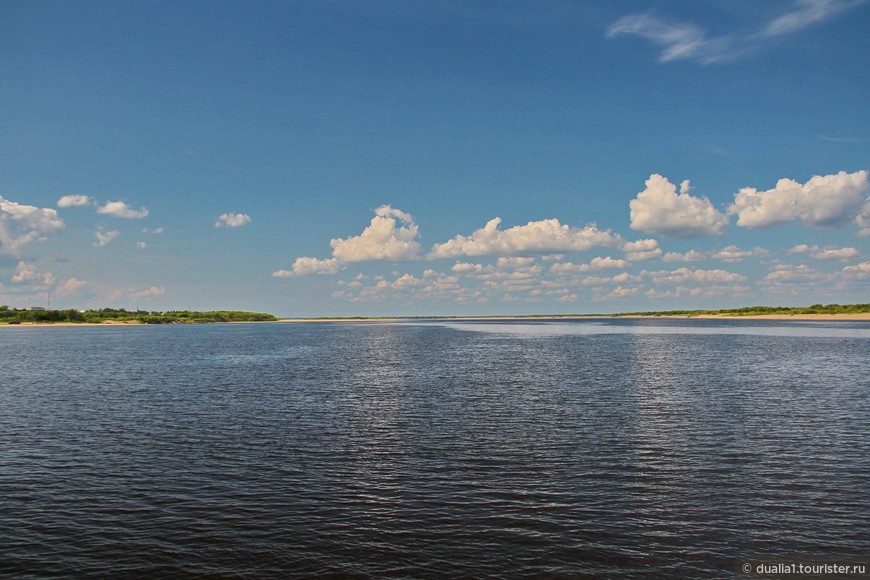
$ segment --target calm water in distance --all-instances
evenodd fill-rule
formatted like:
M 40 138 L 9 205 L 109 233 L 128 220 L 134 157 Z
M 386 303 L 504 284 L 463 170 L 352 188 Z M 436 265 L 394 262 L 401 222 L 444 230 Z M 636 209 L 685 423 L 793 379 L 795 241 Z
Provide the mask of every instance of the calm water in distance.
M 0 328 L 0 574 L 47 576 L 357 576 L 458 577 L 570 575 L 731 577 L 737 557 L 774 555 L 849 556 L 870 554 L 870 322 L 809 323 L 712 320 L 584 320 L 580 321 L 253 324 L 180 326 Z

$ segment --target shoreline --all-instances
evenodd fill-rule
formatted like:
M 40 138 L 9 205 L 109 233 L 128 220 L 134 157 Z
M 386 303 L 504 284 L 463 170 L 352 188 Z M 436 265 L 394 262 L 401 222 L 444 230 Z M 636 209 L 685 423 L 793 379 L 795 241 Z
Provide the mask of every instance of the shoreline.
M 775 314 L 739 316 L 719 314 L 687 315 L 572 315 L 532 316 L 500 316 L 412 317 L 368 318 L 364 317 L 304 318 L 290 318 L 273 321 L 245 321 L 188 323 L 184 324 L 255 324 L 278 323 L 302 324 L 311 323 L 389 323 L 415 321 L 507 321 L 512 322 L 535 321 L 586 320 L 617 319 L 664 319 L 781 320 L 804 321 L 870 321 L 870 313 L 856 313 L 854 314 Z M 169 326 L 173 324 L 147 324 L 136 321 L 125 322 L 108 321 L 100 323 L 46 322 L 24 322 L 20 324 L 0 324 L 0 328 L 73 327 Z
M 716 319 L 739 320 L 786 320 L 809 321 L 841 321 L 870 320 L 870 313 L 857 313 L 853 314 L 775 314 L 738 316 L 722 314 L 686 315 L 681 314 L 669 315 L 594 315 L 510 316 L 468 316 L 444 317 L 434 316 L 430 318 L 424 317 L 402 317 L 380 318 L 353 317 L 315 318 L 298 318 L 278 319 L 278 323 L 340 323 L 345 322 L 354 323 L 398 322 L 419 320 L 452 321 L 543 321 L 598 319 Z

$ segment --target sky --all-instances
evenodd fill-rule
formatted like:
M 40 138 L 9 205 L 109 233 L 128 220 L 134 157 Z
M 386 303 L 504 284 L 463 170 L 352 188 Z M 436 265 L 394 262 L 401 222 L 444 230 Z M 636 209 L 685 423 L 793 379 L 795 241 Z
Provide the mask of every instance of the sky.
M 80 2 L 4 0 L 0 3 L 0 304 L 23 307 L 251 310 L 290 317 L 582 313 L 870 302 L 870 2 L 858 0 L 490 1 L 355 0 Z

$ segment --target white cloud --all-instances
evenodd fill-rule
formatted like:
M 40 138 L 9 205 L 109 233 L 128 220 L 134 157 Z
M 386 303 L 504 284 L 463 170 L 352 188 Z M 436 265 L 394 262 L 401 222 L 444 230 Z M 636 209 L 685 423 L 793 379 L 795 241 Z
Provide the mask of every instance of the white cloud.
M 148 216 L 149 212 L 145 207 L 138 209 L 140 210 L 135 210 L 130 207 L 123 201 L 111 201 L 106 203 L 97 210 L 98 214 L 110 215 L 121 218 L 130 219 L 140 219 Z
M 486 271 L 486 267 L 481 264 L 477 264 L 464 262 L 458 262 L 451 267 L 451 271 L 461 274 L 467 274 L 482 273 Z
M 137 248 L 140 249 L 144 249 L 147 245 L 146 243 L 141 241 L 137 241 L 136 244 Z
M 561 224 L 557 218 L 531 222 L 522 226 L 515 226 L 506 230 L 499 230 L 500 218 L 493 218 L 485 226 L 468 236 L 458 235 L 449 241 L 434 245 L 429 255 L 430 259 L 461 256 L 500 256 L 530 253 L 547 253 L 563 251 L 583 251 L 600 246 L 612 246 L 619 243 L 620 237 L 608 231 L 598 230 L 595 225 L 587 225 L 584 229 Z
M 662 51 L 658 59 L 660 63 L 682 60 L 690 60 L 705 64 L 710 64 L 731 58 L 732 40 L 726 37 L 708 38 L 704 31 L 692 23 L 677 23 L 669 22 L 644 14 L 635 14 L 623 17 L 609 27 L 606 36 L 610 38 L 622 35 L 636 35 L 662 47 Z
M 672 252 L 668 252 L 662 257 L 662 261 L 667 262 L 686 262 L 699 261 L 705 259 L 705 254 L 694 250 L 690 250 L 684 253 Z
M 798 0 L 791 10 L 760 26 L 754 31 L 737 32 L 716 37 L 709 37 L 705 31 L 695 24 L 670 22 L 645 14 L 633 14 L 621 18 L 608 29 L 607 36 L 634 35 L 648 40 L 662 49 L 658 59 L 660 63 L 684 60 L 693 61 L 703 65 L 728 62 L 749 54 L 774 37 L 798 32 L 810 26 L 830 19 L 862 4 L 864 0 Z
M 144 228 L 141 233 L 148 233 L 158 235 L 162 234 L 164 231 L 163 227 L 159 227 L 155 228 Z
M 772 268 L 770 272 L 764 277 L 764 280 L 770 282 L 778 284 L 782 284 L 806 282 L 819 280 L 825 278 L 825 275 L 803 264 L 797 266 L 789 264 L 781 264 Z
M 57 202 L 58 207 L 65 208 L 67 207 L 84 206 L 91 204 L 91 198 L 85 195 L 70 194 L 62 196 Z
M 334 258 L 345 263 L 377 260 L 400 261 L 419 259 L 420 245 L 416 240 L 418 229 L 411 215 L 386 205 L 375 209 L 375 216 L 361 234 L 344 239 L 339 238 L 331 240 L 330 244 L 332 248 Z M 405 224 L 400 226 L 397 220 Z
M 533 266 L 535 263 L 535 257 L 499 257 L 496 263 L 496 268 L 499 270 L 505 270 L 527 268 Z
M 569 262 L 563 263 L 555 263 L 550 266 L 550 271 L 554 273 L 584 272 L 590 270 L 613 269 L 622 269 L 628 267 L 628 261 L 621 259 L 615 259 L 608 256 L 606 257 L 599 257 L 593 258 L 588 264 L 574 264 Z
M 35 266 L 26 264 L 24 261 L 20 261 L 15 268 L 12 278 L 12 282 L 22 284 L 26 284 L 42 286 L 52 286 L 56 281 L 54 276 L 50 273 L 44 273 L 39 271 Z
M 628 264 L 624 259 L 615 259 L 608 256 L 604 257 L 595 257 L 588 263 L 591 270 L 610 269 L 619 269 L 626 268 Z
M 852 266 L 848 266 L 843 268 L 842 272 L 849 277 L 853 277 L 862 279 L 870 277 L 870 261 L 866 261 Z
M 232 228 L 240 227 L 251 223 L 251 219 L 247 214 L 239 213 L 234 214 L 232 213 L 223 213 L 214 224 L 214 227 L 219 228 L 225 227 Z
M 841 248 L 837 246 L 830 245 L 823 248 L 816 245 L 810 246 L 803 244 L 792 247 L 788 252 L 791 254 L 800 254 L 804 253 L 809 254 L 812 258 L 822 260 L 847 260 L 859 257 L 861 254 L 855 247 L 847 247 Z
M 165 287 L 153 286 L 147 289 L 139 291 L 131 291 L 128 296 L 130 300 L 146 300 L 163 296 L 165 293 Z
M 650 260 L 659 257 L 662 253 L 658 243 L 655 239 L 643 239 L 632 242 L 628 242 L 623 245 L 622 249 L 626 254 L 626 259 L 633 262 Z
M 727 285 L 725 286 L 712 286 L 702 287 L 680 286 L 668 290 L 650 289 L 645 293 L 648 298 L 707 298 L 727 296 L 733 298 L 735 297 L 748 298 L 752 296 L 750 292 L 753 288 L 743 285 Z
M 33 206 L 20 204 L 7 200 L 0 195 L 0 253 L 16 255 L 24 245 L 36 241 L 43 241 L 51 234 L 64 228 L 65 224 L 54 209 L 48 208 L 40 208 Z
M 614 299 L 622 299 L 638 295 L 642 289 L 635 287 L 625 288 L 627 287 L 618 286 L 605 295 L 596 297 L 595 300 L 604 301 Z
M 743 250 L 733 244 L 720 250 L 715 250 L 710 253 L 710 258 L 731 263 L 740 262 L 745 258 L 767 254 L 762 248 L 755 248 L 752 250 Z
M 58 286 L 55 293 L 60 296 L 71 295 L 75 294 L 87 287 L 88 283 L 85 281 L 74 278 L 69 278 Z
M 762 191 L 749 187 L 741 189 L 734 197 L 734 202 L 729 208 L 729 214 L 738 216 L 737 225 L 749 228 L 759 228 L 800 219 L 805 225 L 818 228 L 838 227 L 858 218 L 865 201 L 863 194 L 870 188 L 867 169 L 849 174 L 844 171 L 832 175 L 814 176 L 804 184 L 790 179 L 780 179 L 773 189 Z
M 637 194 L 636 198 L 630 201 L 630 228 L 648 233 L 677 237 L 688 237 L 721 235 L 728 223 L 728 218 L 716 210 L 707 198 L 694 197 L 689 194 L 690 184 L 688 180 L 682 182 L 679 194 L 675 185 L 659 174 L 652 174 L 645 184 L 645 189 Z
M 118 230 L 105 231 L 99 228 L 95 233 L 95 237 L 97 238 L 97 242 L 94 243 L 95 246 L 100 247 L 106 246 L 108 244 L 118 236 L 121 234 Z
M 700 252 L 696 250 L 690 250 L 684 253 L 670 252 L 664 255 L 662 259 L 663 262 L 685 262 L 700 261 L 706 259 L 712 259 L 730 263 L 742 262 L 744 258 L 753 257 L 765 256 L 770 253 L 763 248 L 757 247 L 750 250 L 743 250 L 733 244 L 724 248 L 711 250 L 704 252 Z
M 338 238 L 331 240 L 332 258 L 324 259 L 309 257 L 296 258 L 291 271 L 281 269 L 272 273 L 272 277 L 287 277 L 314 274 L 333 274 L 344 268 L 347 263 L 378 260 L 393 261 L 402 261 L 420 259 L 420 244 L 416 239 L 418 235 L 418 228 L 411 215 L 388 205 L 382 205 L 375 210 L 375 216 L 361 234 L 344 239 Z
M 759 35 L 769 37 L 796 32 L 814 24 L 822 22 L 831 18 L 862 3 L 863 0 L 799 0 L 798 8 L 779 17 L 770 22 Z
M 291 271 L 281 269 L 272 273 L 272 277 L 283 278 L 316 274 L 325 275 L 330 274 L 334 274 L 341 270 L 343 267 L 336 258 L 326 259 L 319 259 L 311 257 L 299 257 L 294 261 Z
M 683 267 L 673 271 L 667 271 L 645 272 L 656 284 L 682 284 L 691 282 L 696 283 L 727 283 L 744 281 L 748 278 L 743 275 L 719 269 L 706 270 L 704 269 L 691 269 Z
M 864 204 L 856 219 L 856 223 L 861 228 L 857 234 L 857 237 L 866 237 L 870 236 L 870 199 Z

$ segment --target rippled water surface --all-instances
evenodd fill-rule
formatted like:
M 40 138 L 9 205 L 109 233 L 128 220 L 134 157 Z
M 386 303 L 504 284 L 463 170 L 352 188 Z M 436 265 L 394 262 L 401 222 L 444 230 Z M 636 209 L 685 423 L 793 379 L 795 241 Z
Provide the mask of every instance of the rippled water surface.
M 439 577 L 575 575 L 729 577 L 738 555 L 862 555 L 870 552 L 870 324 L 676 320 L 539 322 L 430 322 L 383 324 L 274 324 L 141 327 L 0 328 L 0 574 L 138 576 L 218 575 L 258 577 L 328 575 Z

